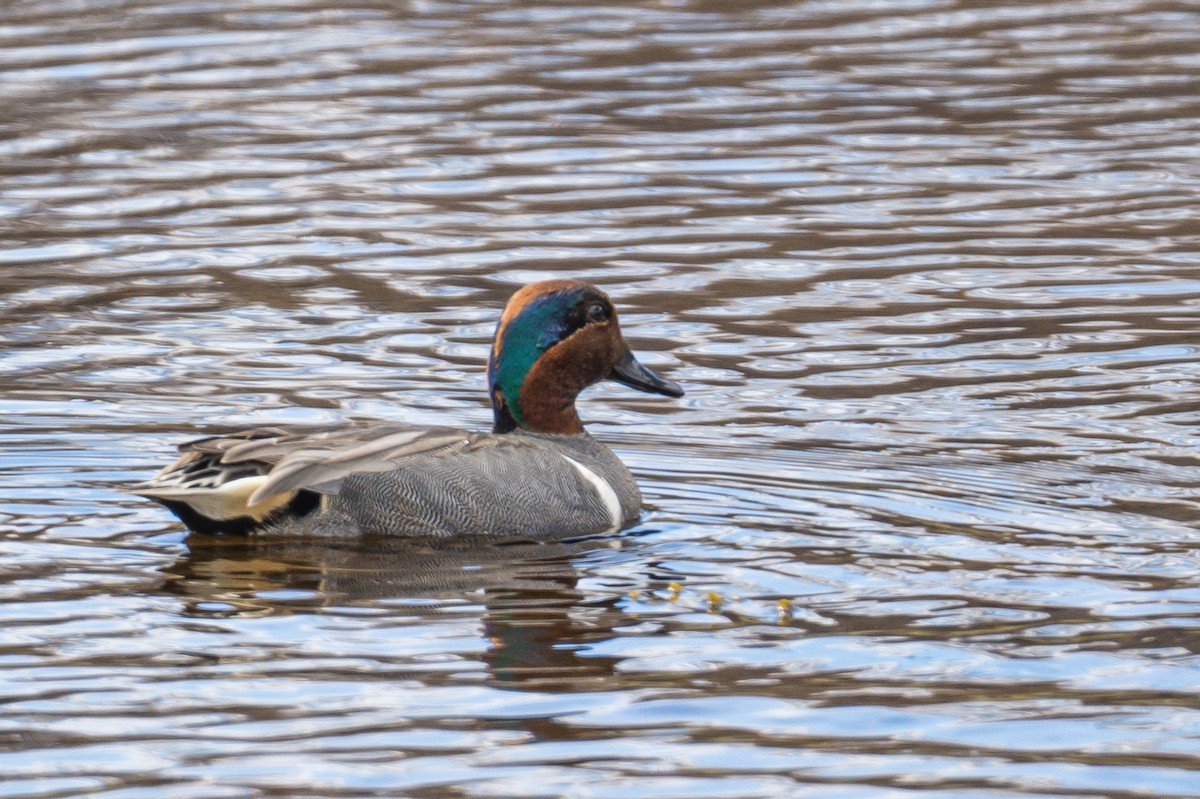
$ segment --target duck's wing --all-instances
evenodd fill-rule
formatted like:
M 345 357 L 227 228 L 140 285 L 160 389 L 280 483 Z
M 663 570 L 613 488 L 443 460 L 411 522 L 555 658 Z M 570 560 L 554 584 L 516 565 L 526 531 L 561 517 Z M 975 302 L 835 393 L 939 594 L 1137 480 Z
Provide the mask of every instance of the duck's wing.
M 390 424 L 367 424 L 363 425 L 305 429 L 261 428 L 187 442 L 179 447 L 180 457 L 150 480 L 131 487 L 130 492 L 158 501 L 177 513 L 190 528 L 212 530 L 251 529 L 289 507 L 300 513 L 299 500 L 310 510 L 317 501 L 316 495 L 337 493 L 344 478 L 355 473 L 395 470 L 406 457 L 468 447 L 479 435 L 458 429 Z
M 306 489 L 325 494 L 336 494 L 343 479 L 352 473 L 393 471 L 404 459 L 420 454 L 449 453 L 467 446 L 479 435 L 454 428 L 437 428 L 402 426 L 374 426 L 364 434 L 348 436 L 337 431 L 314 437 L 310 436 L 293 446 L 290 441 L 288 451 L 273 464 L 265 481 L 250 498 L 251 502 L 263 501 L 280 494 Z M 280 444 L 254 447 L 244 445 L 230 449 L 226 459 L 270 459 Z

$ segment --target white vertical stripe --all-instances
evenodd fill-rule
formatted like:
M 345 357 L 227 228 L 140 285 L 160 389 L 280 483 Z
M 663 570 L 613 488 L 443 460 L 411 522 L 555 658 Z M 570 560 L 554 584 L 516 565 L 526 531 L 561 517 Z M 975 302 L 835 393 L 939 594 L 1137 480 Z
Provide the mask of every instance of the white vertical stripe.
M 595 488 L 599 498 L 609 513 L 612 526 L 605 532 L 614 532 L 620 529 L 623 519 L 620 501 L 616 493 L 608 482 L 582 464 L 563 454 L 559 453 L 567 462 L 574 466 L 581 476 Z

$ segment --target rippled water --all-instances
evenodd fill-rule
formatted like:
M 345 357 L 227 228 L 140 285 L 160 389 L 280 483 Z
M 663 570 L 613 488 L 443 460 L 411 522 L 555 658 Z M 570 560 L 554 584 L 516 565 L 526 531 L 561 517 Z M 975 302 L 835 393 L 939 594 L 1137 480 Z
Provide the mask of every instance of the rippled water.
M 28 0 L 5 8 L 0 27 L 0 797 L 821 797 L 1200 797 L 1200 389 L 1196 367 L 1200 325 L 1200 8 L 1173 2 L 643 2 L 623 3 Z M 598 387 L 581 410 L 639 475 L 651 512 L 628 534 L 574 545 L 440 548 L 388 540 L 326 543 L 186 537 L 165 511 L 115 491 L 161 467 L 181 439 L 245 425 L 361 418 L 488 426 L 482 365 L 499 308 L 518 284 L 568 274 L 609 289 L 644 360 L 689 388 L 680 402 Z

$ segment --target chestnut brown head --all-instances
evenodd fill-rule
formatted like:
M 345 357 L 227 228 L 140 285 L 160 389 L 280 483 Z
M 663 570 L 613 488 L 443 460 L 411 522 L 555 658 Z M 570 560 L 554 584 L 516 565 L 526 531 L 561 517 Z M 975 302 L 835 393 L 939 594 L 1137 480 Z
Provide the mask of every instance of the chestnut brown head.
M 519 427 L 538 432 L 570 434 L 582 432 L 582 426 L 574 409 L 575 398 L 585 387 L 606 378 L 643 391 L 677 397 L 684 395 L 679 385 L 661 377 L 637 361 L 622 336 L 615 308 L 606 293 L 591 284 L 573 280 L 552 280 L 529 284 L 517 291 L 506 306 L 496 331 L 488 367 L 489 386 L 495 418 L 495 432 L 508 432 Z

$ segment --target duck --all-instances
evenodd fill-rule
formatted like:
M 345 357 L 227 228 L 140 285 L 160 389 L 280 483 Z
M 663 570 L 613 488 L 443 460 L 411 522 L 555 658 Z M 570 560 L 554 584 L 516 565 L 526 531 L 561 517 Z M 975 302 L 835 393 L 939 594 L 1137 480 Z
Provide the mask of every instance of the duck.
M 638 485 L 628 468 L 607 446 L 586 432 L 575 405 L 582 390 L 606 378 L 640 391 L 679 399 L 684 389 L 640 363 L 623 337 L 615 305 L 604 291 L 582 280 L 558 279 L 529 283 L 515 292 L 503 310 L 494 334 L 487 366 L 487 381 L 494 422 L 490 432 L 375 421 L 303 428 L 263 427 L 189 441 L 178 447 L 179 458 L 150 479 L 126 490 L 164 505 L 192 532 L 207 534 L 372 534 L 439 538 L 489 536 L 553 539 L 617 531 L 638 521 L 643 505 Z

